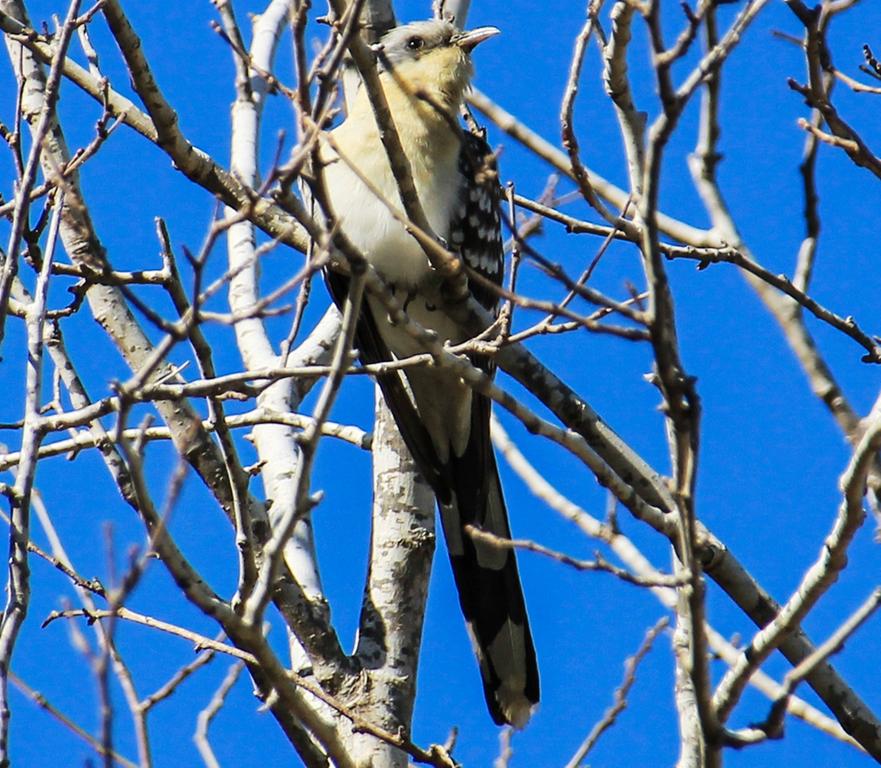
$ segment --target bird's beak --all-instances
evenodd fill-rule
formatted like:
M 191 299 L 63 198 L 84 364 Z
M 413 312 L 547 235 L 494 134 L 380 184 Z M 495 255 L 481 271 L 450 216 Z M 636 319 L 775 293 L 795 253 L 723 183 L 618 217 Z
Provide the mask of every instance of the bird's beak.
M 500 34 L 500 30 L 492 26 L 486 26 L 463 32 L 454 39 L 455 43 L 467 52 L 469 52 L 480 43 L 490 38 Z

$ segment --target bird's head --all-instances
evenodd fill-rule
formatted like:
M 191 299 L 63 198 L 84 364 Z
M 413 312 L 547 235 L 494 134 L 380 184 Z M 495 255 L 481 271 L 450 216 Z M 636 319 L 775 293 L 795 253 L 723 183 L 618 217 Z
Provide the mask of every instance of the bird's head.
M 460 105 L 473 73 L 470 53 L 481 42 L 500 33 L 496 27 L 482 27 L 467 31 L 459 30 L 447 21 L 436 19 L 408 24 L 392 29 L 383 37 L 377 49 L 381 69 L 388 75 L 404 83 L 415 92 L 423 92 L 430 96 L 439 97 L 446 107 L 455 109 Z

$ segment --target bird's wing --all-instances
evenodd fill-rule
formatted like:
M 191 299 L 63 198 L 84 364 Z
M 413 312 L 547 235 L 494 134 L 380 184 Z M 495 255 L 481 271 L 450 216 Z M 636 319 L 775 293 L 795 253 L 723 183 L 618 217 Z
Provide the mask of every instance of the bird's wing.
M 463 180 L 463 188 L 450 225 L 450 240 L 453 248 L 459 250 L 466 264 L 476 272 L 497 285 L 501 285 L 504 271 L 504 255 L 501 237 L 501 223 L 499 211 L 500 200 L 498 174 L 495 159 L 488 144 L 480 137 L 471 133 L 464 133 L 459 160 L 459 170 Z M 469 287 L 472 294 L 487 310 L 496 311 L 498 304 L 498 293 L 476 281 L 471 281 Z
M 514 552 L 474 539 L 463 530 L 469 524 L 502 539 L 512 538 L 490 435 L 491 401 L 475 391 L 472 395 L 470 436 L 463 454 L 451 454 L 449 471 L 454 489 L 454 504 L 441 504 L 443 523 L 460 602 L 479 661 L 486 699 L 493 719 L 499 724 L 508 723 L 523 727 L 539 697 L 538 668 Z M 499 208 L 499 185 L 494 156 L 483 138 L 465 133 L 459 162 L 464 186 L 450 232 L 450 243 L 458 249 L 469 267 L 499 286 L 505 272 Z M 473 279 L 469 282 L 472 294 L 487 310 L 496 311 L 499 293 Z M 472 363 L 492 376 L 495 369 L 491 359 L 472 354 Z

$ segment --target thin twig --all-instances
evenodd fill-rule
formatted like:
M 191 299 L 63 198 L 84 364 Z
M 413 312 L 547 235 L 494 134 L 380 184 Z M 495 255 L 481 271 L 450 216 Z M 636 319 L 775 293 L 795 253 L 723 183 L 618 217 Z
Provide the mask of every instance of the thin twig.
M 566 768 L 576 768 L 581 765 L 604 732 L 611 728 L 628 704 L 627 697 L 636 679 L 636 674 L 639 664 L 648 653 L 658 635 L 669 625 L 668 617 L 662 617 L 646 634 L 640 646 L 634 655 L 628 658 L 625 663 L 625 676 L 621 684 L 616 690 L 614 696 L 614 703 L 606 710 L 601 719 L 593 728 L 568 763 Z

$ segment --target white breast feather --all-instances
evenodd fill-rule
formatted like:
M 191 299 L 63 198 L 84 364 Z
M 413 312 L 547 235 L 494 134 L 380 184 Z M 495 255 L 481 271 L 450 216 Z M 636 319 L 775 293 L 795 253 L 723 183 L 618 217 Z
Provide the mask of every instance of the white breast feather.
M 342 159 L 338 158 L 324 167 L 324 172 L 331 203 L 345 233 L 379 272 L 390 282 L 402 287 L 413 287 L 428 274 L 430 267 L 427 257 L 419 244 L 390 213 L 385 202 L 375 196 Z M 413 137 L 401 132 L 405 152 L 412 165 L 414 179 L 421 204 L 435 233 L 448 239 L 451 218 L 461 182 L 458 166 L 458 143 L 448 142 L 449 146 L 431 147 L 420 137 Z M 380 190 L 384 198 L 402 212 L 398 189 L 383 149 L 380 144 L 374 151 L 357 153 L 348 159 L 357 165 L 360 172 Z M 333 133 L 342 147 L 352 146 L 353 142 L 345 133 L 350 127 L 348 123 Z M 371 141 L 379 142 L 378 137 L 361 137 L 354 145 Z

